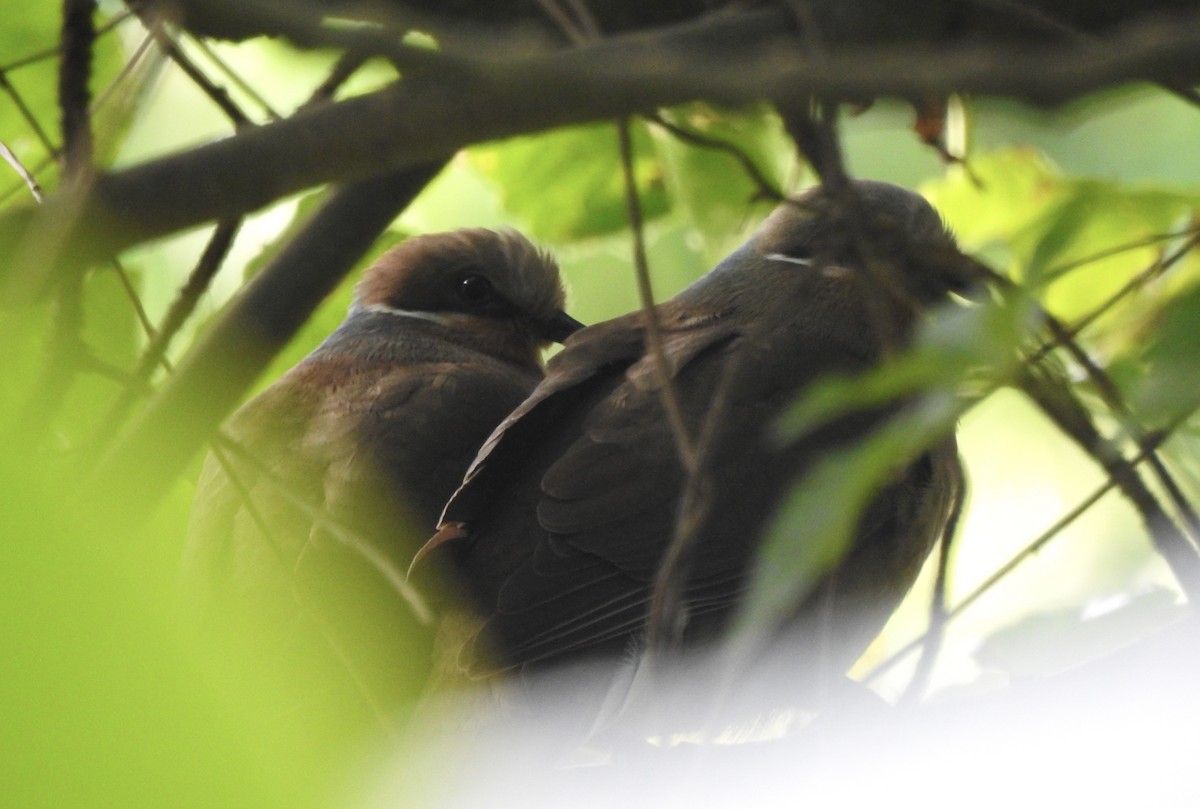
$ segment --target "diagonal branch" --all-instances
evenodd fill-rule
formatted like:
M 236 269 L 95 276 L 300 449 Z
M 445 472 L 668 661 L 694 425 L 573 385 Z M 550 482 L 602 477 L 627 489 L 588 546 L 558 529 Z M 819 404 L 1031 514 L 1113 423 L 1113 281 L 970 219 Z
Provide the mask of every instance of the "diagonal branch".
M 1067 385 L 1057 378 L 1043 365 L 1027 365 L 1020 370 L 1014 382 L 1062 431 L 1103 467 L 1142 518 L 1156 548 L 1168 564 L 1189 602 L 1194 605 L 1200 604 L 1200 555 L 1145 484 L 1134 465 L 1124 457 L 1116 446 L 1099 432 L 1083 405 L 1076 399 Z
M 105 516 L 116 525 L 134 528 L 151 512 L 165 491 L 275 355 L 390 222 L 442 168 L 441 161 L 338 188 L 282 252 L 246 288 L 189 356 L 133 425 L 85 481 L 95 503 L 106 505 L 112 512 Z M 136 501 L 130 501 L 130 492 L 138 494 Z
M 777 9 L 753 9 L 643 34 L 614 38 L 571 49 L 504 60 L 471 60 L 427 52 L 399 87 L 351 99 L 184 153 L 160 159 L 100 178 L 67 245 L 80 264 L 182 228 L 250 212 L 284 196 L 325 182 L 361 179 L 376 172 L 418 165 L 473 143 L 582 122 L 614 118 L 699 99 L 732 106 L 769 98 L 799 103 L 808 97 L 917 96 L 970 92 L 1007 95 L 1046 104 L 1063 103 L 1099 89 L 1134 80 L 1189 79 L 1200 75 L 1200 15 L 1135 25 L 1100 48 L 979 46 L 928 48 L 845 46 L 809 60 L 788 32 L 789 15 Z M 11 245 L 29 223 L 29 211 L 0 217 L 0 245 Z M 68 204 L 51 198 L 48 207 Z

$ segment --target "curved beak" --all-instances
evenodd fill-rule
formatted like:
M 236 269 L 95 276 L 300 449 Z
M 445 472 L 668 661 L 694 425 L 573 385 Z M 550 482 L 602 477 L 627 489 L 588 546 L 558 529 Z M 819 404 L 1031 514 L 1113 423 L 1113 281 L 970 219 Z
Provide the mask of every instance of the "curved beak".
M 564 342 L 570 335 L 583 328 L 583 324 L 563 312 L 559 311 L 549 319 L 538 323 L 538 337 L 560 343 Z

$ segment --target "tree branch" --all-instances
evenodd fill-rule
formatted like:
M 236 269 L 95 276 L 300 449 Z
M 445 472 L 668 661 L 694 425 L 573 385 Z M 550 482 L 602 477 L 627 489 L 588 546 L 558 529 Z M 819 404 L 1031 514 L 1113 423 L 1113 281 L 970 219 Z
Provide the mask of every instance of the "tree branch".
M 1048 105 L 1066 102 L 1102 88 L 1136 80 L 1187 81 L 1200 77 L 1200 14 L 1145 22 L 1124 30 L 1097 47 L 977 45 L 936 48 L 846 46 L 813 59 L 800 52 L 784 11 L 756 9 L 644 34 L 605 40 L 582 47 L 502 61 L 430 55 L 397 87 L 341 102 L 249 132 L 99 178 L 69 239 L 61 240 L 70 263 L 83 264 L 141 242 L 208 221 L 245 214 L 285 196 L 322 183 L 357 180 L 383 170 L 416 166 L 468 145 L 554 127 L 638 113 L 698 99 L 735 106 L 767 98 L 799 101 L 807 97 L 922 96 L 965 92 L 1006 95 Z M 0 217 L 0 244 L 11 250 L 33 215 L 27 210 Z M 64 194 L 49 199 L 42 217 L 78 202 Z
M 164 492 L 274 356 L 357 261 L 387 224 L 407 205 L 442 168 L 442 161 L 338 188 L 303 229 L 249 285 L 189 355 L 172 378 L 88 478 L 87 485 L 94 502 L 112 511 L 101 519 L 132 528 L 151 512 Z

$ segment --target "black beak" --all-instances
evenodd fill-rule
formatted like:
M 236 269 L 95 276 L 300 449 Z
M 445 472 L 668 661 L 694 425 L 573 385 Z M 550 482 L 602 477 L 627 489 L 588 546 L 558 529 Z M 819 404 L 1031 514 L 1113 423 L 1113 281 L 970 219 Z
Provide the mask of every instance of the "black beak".
M 563 312 L 559 311 L 549 319 L 540 323 L 538 336 L 561 344 L 571 335 L 580 329 L 585 328 L 583 324 Z

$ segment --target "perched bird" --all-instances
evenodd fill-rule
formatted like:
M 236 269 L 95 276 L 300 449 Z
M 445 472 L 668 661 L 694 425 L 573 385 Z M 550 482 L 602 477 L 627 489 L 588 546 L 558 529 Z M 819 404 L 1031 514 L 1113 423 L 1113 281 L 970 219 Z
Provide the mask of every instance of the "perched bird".
M 405 689 L 422 679 L 429 664 L 416 618 L 421 609 L 406 590 L 403 573 L 485 438 L 534 388 L 544 374 L 540 351 L 581 326 L 563 312 L 564 292 L 556 263 L 517 232 L 470 229 L 413 237 L 389 251 L 364 273 L 346 319 L 318 348 L 230 418 L 203 469 L 196 494 L 184 561 L 185 583 L 202 627 L 217 634 L 239 632 L 251 666 L 274 671 L 337 716 L 347 703 L 361 703 L 365 717 L 384 721 Z
M 722 630 L 745 587 L 752 556 L 784 495 L 816 460 L 865 436 L 904 404 L 850 413 L 782 446 L 770 439 L 777 416 L 819 377 L 862 372 L 909 343 L 922 311 L 968 283 L 971 267 L 933 209 L 918 195 L 888 184 L 857 180 L 841 196 L 821 187 L 780 205 L 742 247 L 673 299 L 656 307 L 665 361 L 686 430 L 696 444 L 710 430 L 705 466 L 710 472 L 683 593 L 685 644 L 700 645 Z M 467 583 L 480 628 L 463 647 L 459 663 L 475 676 L 597 655 L 620 655 L 644 632 L 656 572 L 675 529 L 687 476 L 665 407 L 644 313 L 636 312 L 576 332 L 548 366 L 546 380 L 493 432 L 444 512 L 439 530 L 418 555 L 414 574 L 432 557 L 450 558 Z M 831 617 L 843 671 L 863 650 L 908 590 L 944 525 L 961 474 L 952 436 L 895 475 L 861 516 L 852 548 L 825 582 L 795 613 L 799 623 L 819 613 Z

